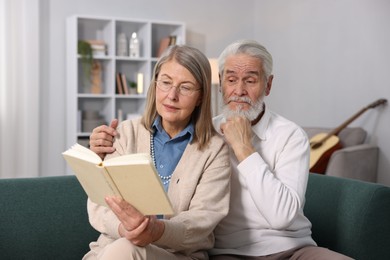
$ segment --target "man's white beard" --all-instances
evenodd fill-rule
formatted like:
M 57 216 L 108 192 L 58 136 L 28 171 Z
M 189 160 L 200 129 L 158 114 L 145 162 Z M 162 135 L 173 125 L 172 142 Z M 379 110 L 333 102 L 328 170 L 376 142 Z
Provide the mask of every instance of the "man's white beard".
M 263 107 L 264 101 L 264 95 L 255 102 L 251 102 L 253 101 L 249 98 L 247 97 L 236 97 L 238 96 L 231 97 L 224 103 L 222 113 L 223 114 L 225 118 L 227 118 L 235 116 L 242 116 L 246 118 L 250 121 L 252 121 L 256 119 L 259 115 L 259 114 L 263 112 L 264 106 Z M 248 110 L 243 110 L 243 106 L 242 105 L 238 105 L 237 104 L 236 109 L 230 109 L 228 103 L 231 101 L 236 101 L 245 102 L 250 105 Z

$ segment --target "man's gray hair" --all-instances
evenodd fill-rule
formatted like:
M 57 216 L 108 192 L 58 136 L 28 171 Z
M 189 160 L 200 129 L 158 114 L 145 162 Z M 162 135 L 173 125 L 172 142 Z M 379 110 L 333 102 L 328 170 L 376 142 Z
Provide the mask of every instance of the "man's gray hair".
M 221 77 L 222 77 L 225 64 L 226 58 L 231 55 L 242 54 L 246 54 L 252 57 L 260 59 L 262 63 L 263 67 L 263 71 L 266 82 L 272 73 L 273 65 L 273 60 L 271 55 L 264 46 L 253 40 L 240 40 L 235 42 L 234 42 L 228 46 L 224 49 L 219 57 L 218 61 L 219 67 L 219 73 Z

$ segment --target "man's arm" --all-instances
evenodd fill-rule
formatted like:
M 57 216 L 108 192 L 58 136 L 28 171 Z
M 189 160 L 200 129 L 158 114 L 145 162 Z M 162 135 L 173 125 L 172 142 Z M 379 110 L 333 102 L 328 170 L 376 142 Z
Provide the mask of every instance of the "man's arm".
M 278 157 L 274 165 L 270 166 L 253 146 L 251 141 L 252 135 L 250 124 L 248 120 L 242 117 L 237 116 L 228 119 L 220 126 L 226 141 L 230 146 L 239 162 L 237 168 L 238 172 L 245 181 L 254 203 L 271 227 L 278 229 L 283 229 L 289 226 L 295 218 L 298 212 L 303 208 L 304 198 L 308 176 L 309 156 L 309 148 L 308 141 L 305 136 L 297 131 L 292 132 L 286 136 L 278 136 L 278 139 L 283 138 L 283 149 L 279 149 Z
M 119 133 L 117 133 L 116 129 L 118 125 L 118 121 L 119 120 L 115 119 L 111 122 L 110 126 L 104 125 L 99 126 L 93 129 L 92 133 L 90 136 L 90 142 L 89 140 L 90 149 L 97 154 L 98 154 L 103 160 L 106 155 L 114 152 L 116 148 L 113 148 L 113 143 L 115 136 Z

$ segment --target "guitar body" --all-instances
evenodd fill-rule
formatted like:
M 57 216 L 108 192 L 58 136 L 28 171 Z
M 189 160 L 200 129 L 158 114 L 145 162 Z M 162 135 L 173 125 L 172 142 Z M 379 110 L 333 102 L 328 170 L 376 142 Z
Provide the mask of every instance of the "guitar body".
M 345 122 L 335 129 L 329 133 L 324 133 L 318 134 L 312 137 L 310 141 L 310 172 L 324 174 L 326 170 L 329 160 L 333 152 L 337 150 L 342 148 L 341 144 L 338 137 L 337 138 L 338 133 L 354 120 L 362 114 L 367 110 L 387 103 L 387 99 L 378 99 L 378 100 L 370 104 L 366 107 L 362 109 L 357 113 Z
M 328 133 L 321 133 L 314 136 L 310 139 L 310 147 L 311 145 L 310 154 L 310 172 L 324 174 L 326 170 L 327 165 L 333 152 L 337 150 L 342 148 L 340 141 L 338 137 L 334 135 L 328 136 Z M 327 138 L 325 141 L 321 141 Z

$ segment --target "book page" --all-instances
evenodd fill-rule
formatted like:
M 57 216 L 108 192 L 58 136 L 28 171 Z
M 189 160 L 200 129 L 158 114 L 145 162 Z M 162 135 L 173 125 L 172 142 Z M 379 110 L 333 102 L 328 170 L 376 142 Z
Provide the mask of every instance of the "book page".
M 76 143 L 69 149 L 63 153 L 63 155 L 67 155 L 73 157 L 82 159 L 89 162 L 93 163 L 97 165 L 101 163 L 102 161 L 100 157 L 95 153 L 91 150 L 77 143 Z
M 170 202 L 155 168 L 150 155 L 146 153 L 130 154 L 112 158 L 102 162 L 99 156 L 92 151 L 80 145 L 76 144 L 62 154 L 75 174 L 78 180 L 90 199 L 94 202 L 100 205 L 106 206 L 105 197 L 110 196 L 120 196 L 135 207 L 145 215 L 157 215 L 161 214 L 170 215 L 174 213 Z
M 154 215 L 163 214 L 170 215 L 174 214 L 171 204 L 165 191 L 155 168 L 151 160 L 134 164 L 111 166 L 106 166 L 107 169 L 113 180 L 120 191 L 123 198 L 145 215 Z
M 115 185 L 112 181 L 105 168 L 103 167 L 76 157 L 70 156 L 65 153 L 62 154 L 75 174 L 78 180 L 88 196 L 92 201 L 100 205 L 108 207 L 105 201 L 105 196 L 121 196 L 118 190 Z
M 149 154 L 147 153 L 136 153 L 134 154 L 128 154 L 121 156 L 115 157 L 104 161 L 103 164 L 105 166 L 124 165 L 141 164 L 151 164 L 153 163 Z

